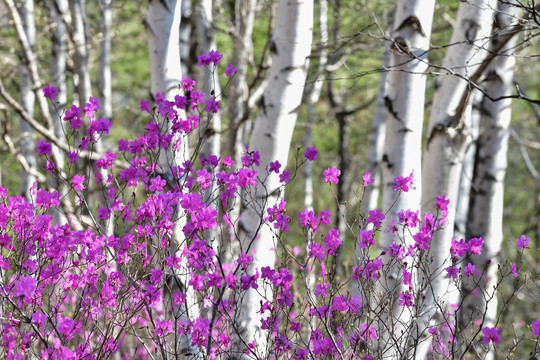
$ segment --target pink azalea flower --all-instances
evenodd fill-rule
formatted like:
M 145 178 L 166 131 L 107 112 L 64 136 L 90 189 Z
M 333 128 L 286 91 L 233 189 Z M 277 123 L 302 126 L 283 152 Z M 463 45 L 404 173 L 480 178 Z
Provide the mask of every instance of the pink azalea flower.
M 339 176 L 341 172 L 335 166 L 333 167 L 328 169 L 324 171 L 324 177 L 325 175 L 324 182 L 326 183 L 331 182 L 337 184 L 338 182 L 338 176 Z

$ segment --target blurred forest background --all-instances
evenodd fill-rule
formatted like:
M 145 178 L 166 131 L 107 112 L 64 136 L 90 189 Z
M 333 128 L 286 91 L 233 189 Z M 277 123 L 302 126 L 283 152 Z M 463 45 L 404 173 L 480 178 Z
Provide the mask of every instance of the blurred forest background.
M 372 165 L 368 156 L 370 140 L 381 76 L 388 70 L 383 64 L 385 50 L 388 46 L 389 30 L 393 21 L 393 1 L 351 0 L 328 0 L 326 10 L 328 33 L 321 38 L 320 27 L 322 2 L 316 1 L 313 46 L 305 96 L 295 129 L 288 168 L 293 171 L 298 148 L 309 146 L 309 141 L 319 150 L 318 160 L 313 164 L 314 209 L 329 209 L 336 214 L 336 200 L 323 181 L 323 170 L 336 165 L 342 172 L 339 199 L 346 204 L 348 221 L 353 224 L 361 210 L 362 176 Z M 104 17 L 104 9 L 112 10 L 110 56 L 112 120 L 114 127 L 104 143 L 106 148 L 115 149 L 119 139 L 128 139 L 143 131 L 148 118 L 139 110 L 141 99 L 152 100 L 146 21 L 148 0 L 116 1 L 112 0 L 74 1 L 82 7 L 91 83 L 94 97 L 102 98 L 100 79 Z M 513 99 L 511 132 L 515 134 L 509 142 L 507 175 L 505 181 L 502 260 L 516 261 L 515 239 L 523 234 L 531 238 L 534 251 L 525 252 L 522 273 L 538 273 L 540 237 L 540 179 L 531 174 L 532 167 L 540 171 L 540 107 L 526 100 Z M 244 122 L 248 124 L 254 121 L 260 106 L 260 91 L 264 88 L 272 44 L 270 38 L 275 21 L 276 1 L 261 0 L 254 3 L 253 48 L 248 53 L 246 78 L 250 100 L 245 109 Z M 229 61 L 234 67 L 233 53 L 241 0 L 214 0 L 210 26 L 205 31 L 210 32 L 220 53 L 224 55 L 218 74 L 222 90 L 221 114 L 222 118 L 221 145 L 223 157 L 232 155 L 228 108 L 232 100 L 224 70 Z M 8 93 L 17 99 L 21 91 L 22 65 L 26 62 L 12 20 L 4 1 L 0 1 L 0 77 Z M 36 57 L 42 85 L 53 84 L 51 71 L 55 58 L 52 39 L 58 23 L 53 21 L 52 11 L 63 1 L 43 0 L 34 3 L 35 41 L 32 47 Z M 515 81 L 522 93 L 533 99 L 540 99 L 540 45 L 538 39 L 540 27 L 520 34 L 516 49 Z M 181 56 L 185 74 L 203 84 L 203 71 L 197 65 L 197 56 L 203 52 L 200 36 L 202 6 L 210 1 L 182 1 L 182 30 Z M 518 327 L 503 329 L 504 339 L 512 339 L 514 332 L 523 333 L 530 322 L 540 317 L 540 289 L 517 283 L 505 285 L 508 294 L 519 289 L 511 307 L 502 313 Z M 429 63 L 441 66 L 455 23 L 459 1 L 441 0 L 436 5 L 429 55 Z M 11 196 L 21 193 L 21 166 L 5 141 L 0 139 L 1 186 L 9 188 Z M 17 114 L 0 99 L 0 133 L 9 135 L 17 149 L 25 137 Z M 76 99 L 78 80 L 73 59 L 74 43 L 70 40 L 64 43 L 68 54 L 66 70 L 67 92 L 66 107 L 70 106 Z M 304 210 L 304 203 L 298 200 L 304 197 L 304 174 L 302 169 L 287 190 L 288 209 L 293 215 Z M 433 66 L 428 69 L 425 113 L 429 114 L 440 68 Z M 310 106 L 309 92 L 315 85 L 322 85 L 320 97 Z M 301 243 L 302 235 L 291 231 L 285 241 Z M 354 259 L 345 255 L 341 258 L 343 269 L 351 268 Z M 320 67 L 321 54 L 328 57 Z M 528 169 L 524 156 L 525 152 L 530 162 Z M 504 348 L 510 348 L 514 345 L 507 342 Z M 535 16 L 537 24 L 540 19 L 538 12 Z M 312 132 L 312 140 L 305 139 Z

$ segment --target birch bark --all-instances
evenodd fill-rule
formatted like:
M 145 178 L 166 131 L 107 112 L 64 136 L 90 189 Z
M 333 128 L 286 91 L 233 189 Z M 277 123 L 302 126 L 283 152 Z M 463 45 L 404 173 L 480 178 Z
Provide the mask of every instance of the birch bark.
M 100 69 L 99 80 L 103 116 L 108 119 L 112 119 L 112 84 L 110 63 L 111 61 L 111 48 L 112 26 L 113 13 L 112 0 L 100 0 L 100 7 L 102 19 L 100 26 L 102 35 L 100 47 L 101 47 L 100 60 Z
M 453 233 L 458 185 L 465 151 L 472 138 L 470 127 L 470 107 L 462 114 L 455 113 L 463 94 L 470 91 L 466 80 L 462 78 L 475 71 L 486 55 L 485 49 L 490 38 L 495 0 L 485 1 L 477 0 L 460 3 L 456 24 L 450 43 L 455 45 L 449 48 L 443 63 L 445 75 L 434 97 L 428 132 L 428 138 L 424 156 L 422 211 L 435 213 L 436 197 L 444 195 L 450 200 L 446 224 L 444 228 L 435 233 L 431 241 L 431 250 L 434 260 L 431 267 L 429 276 L 431 289 L 426 295 L 434 301 L 444 301 L 444 294 L 448 287 L 448 281 L 443 275 L 444 269 L 448 266 L 450 242 Z
M 180 42 L 179 35 L 181 16 L 181 0 L 152 0 L 149 4 L 146 22 L 147 26 L 151 76 L 151 90 L 154 95 L 159 92 L 164 95 L 166 100 L 173 101 L 178 92 L 182 77 L 182 72 L 180 56 Z M 180 268 L 178 272 L 170 275 L 166 296 L 166 316 L 174 316 L 175 322 L 179 316 L 185 321 L 197 319 L 200 315 L 200 310 L 197 303 L 196 295 L 192 287 L 188 286 L 190 275 L 186 257 L 177 250 L 187 245 L 182 229 L 185 224 L 185 216 L 181 216 L 177 221 L 173 229 L 173 236 L 170 247 L 171 252 L 182 258 Z M 168 150 L 160 152 L 159 161 L 159 166 L 162 172 L 168 175 L 171 167 L 180 165 L 189 159 L 187 137 L 185 136 L 181 139 L 174 138 L 171 143 L 181 140 L 179 149 L 173 150 L 172 144 Z M 186 336 L 181 338 L 177 338 L 174 345 L 174 352 L 181 359 L 193 358 L 198 359 L 204 356 L 203 351 L 197 347 L 192 346 L 190 337 Z M 185 308 L 172 314 L 172 293 L 180 290 L 186 294 Z M 185 118 L 185 114 L 179 112 L 178 117 Z M 177 283 L 181 283 L 181 290 L 176 287 Z
M 20 141 L 21 154 L 26 158 L 27 163 L 32 170 L 36 172 L 36 163 L 34 129 L 26 122 L 21 119 L 19 121 L 19 129 L 21 134 Z M 29 64 L 25 64 L 21 67 L 20 88 L 20 103 L 28 114 L 33 117 L 34 115 L 35 95 L 33 89 L 33 83 L 30 73 Z M 18 10 L 23 23 L 24 29 L 30 50 L 33 51 L 35 44 L 36 36 L 35 31 L 34 8 L 34 0 L 25 0 L 18 3 Z M 27 201 L 31 201 L 31 197 L 30 190 L 33 184 L 36 180 L 36 177 L 25 171 L 21 171 L 21 193 L 26 197 Z
M 262 182 L 251 195 L 252 200 L 245 207 L 240 220 L 242 251 L 255 257 L 252 265 L 248 270 L 250 274 L 255 273 L 255 268 L 269 267 L 274 268 L 276 256 L 274 249 L 278 246 L 272 227 L 267 224 L 261 224 L 262 218 L 267 215 L 267 208 L 279 202 L 283 196 L 280 190 L 280 183 L 277 174 L 273 173 L 266 176 L 266 168 L 270 162 L 278 160 L 284 167 L 287 163 L 292 135 L 302 97 L 307 74 L 307 59 L 311 49 L 313 20 L 313 0 L 279 0 L 276 25 L 272 38 L 273 57 L 268 76 L 268 85 L 263 96 L 263 104 L 256 119 L 249 147 L 250 151 L 260 151 L 260 165 L 256 169 Z M 255 339 L 257 344 L 256 351 L 259 357 L 264 358 L 267 352 L 266 331 L 261 330 L 261 320 L 266 314 L 260 314 L 261 301 L 272 301 L 272 290 L 269 286 L 257 290 L 249 289 L 238 306 L 241 310 L 241 322 L 242 336 L 248 343 Z
M 438 311 L 438 306 L 446 311 L 450 286 L 445 270 L 451 264 L 449 251 L 453 234 L 459 183 L 465 152 L 472 140 L 471 119 L 471 110 L 472 92 L 466 78 L 475 73 L 487 54 L 486 50 L 491 34 L 493 16 L 496 0 L 474 0 L 460 3 L 455 26 L 450 42 L 452 45 L 448 50 L 443 63 L 442 77 L 439 81 L 439 86 L 435 94 L 428 128 L 422 175 L 423 186 L 422 199 L 422 213 L 436 213 L 436 196 L 444 196 L 450 200 L 445 226 L 433 234 L 430 244 L 432 260 L 429 266 L 423 270 L 425 297 L 423 315 L 419 322 L 419 333 L 438 321 L 445 321 L 439 318 L 444 315 Z M 428 345 L 424 341 L 417 351 L 418 358 L 425 357 Z M 461 104 L 462 99 L 466 99 L 466 104 Z
M 471 256 L 471 263 L 476 266 L 477 275 L 463 279 L 462 290 L 464 296 L 459 323 L 463 326 L 484 319 L 482 327 L 495 327 L 497 320 L 497 295 L 494 289 L 498 279 L 498 266 L 501 262 L 500 254 L 502 241 L 504 178 L 506 173 L 509 126 L 511 118 L 511 99 L 505 99 L 494 102 L 485 97 L 482 103 L 481 119 L 473 185 L 471 191 L 470 208 L 467 226 L 467 238 L 480 237 L 484 238 L 484 250 L 481 255 Z M 517 40 L 515 36 L 504 47 L 500 56 L 488 68 L 483 84 L 488 95 L 493 98 L 511 95 L 513 86 L 513 68 L 515 64 L 515 57 L 511 54 Z M 491 45 L 496 48 L 500 35 L 515 22 L 518 7 L 513 3 L 500 1 L 495 23 L 494 36 Z M 491 346 L 487 352 L 481 348 L 470 349 L 470 358 L 494 359 L 495 355 Z
M 252 35 L 255 16 L 255 8 L 257 4 L 257 0 L 236 0 L 235 5 L 235 25 L 233 33 L 234 45 L 232 63 L 237 70 L 229 85 L 228 115 L 229 121 L 230 135 L 229 142 L 230 146 L 229 151 L 231 155 L 236 154 L 242 151 L 244 144 L 244 137 L 242 124 L 245 119 L 249 92 L 247 81 L 247 75 L 248 65 L 253 62 L 253 44 Z M 234 155 L 238 164 L 240 160 L 239 156 Z
M 386 109 L 385 121 L 386 125 L 384 152 L 382 164 L 382 211 L 388 211 L 382 228 L 389 228 L 391 219 L 398 222 L 398 211 L 402 209 L 416 211 L 420 210 L 421 192 L 421 151 L 425 88 L 426 84 L 427 57 L 435 4 L 433 0 L 423 1 L 400 1 L 396 7 L 394 27 L 391 35 L 393 43 L 390 48 L 390 71 L 387 75 L 384 100 Z M 391 266 L 386 281 L 382 281 L 384 298 L 378 299 L 379 303 L 385 303 L 390 296 L 390 301 L 387 312 L 382 314 L 380 328 L 386 328 L 380 341 L 386 353 L 391 358 L 398 358 L 407 353 L 406 342 L 412 313 L 407 307 L 398 305 L 399 295 L 407 290 L 402 280 L 401 269 L 397 266 Z M 405 247 L 414 244 L 411 232 L 404 231 L 394 236 L 392 232 L 380 232 L 379 247 L 386 250 L 394 242 Z M 414 173 L 414 186 L 406 193 L 399 195 L 394 189 L 394 177 L 407 177 Z M 391 258 L 385 257 L 383 261 L 388 264 Z

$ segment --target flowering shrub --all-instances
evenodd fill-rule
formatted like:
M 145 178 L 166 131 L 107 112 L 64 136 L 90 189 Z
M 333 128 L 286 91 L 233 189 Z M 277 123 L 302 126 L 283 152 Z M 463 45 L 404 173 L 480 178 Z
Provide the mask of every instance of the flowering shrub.
M 240 196 L 251 197 L 266 175 L 256 172 L 261 159 L 258 152 L 246 149 L 240 165 L 225 156 L 195 154 L 181 163 L 170 163 L 166 169 L 158 161 L 161 152 L 178 152 L 185 136 L 201 127 L 201 119 L 219 111 L 219 101 L 197 90 L 194 80 L 184 78 L 181 85 L 182 92 L 171 101 L 158 93 L 154 104 L 141 100 L 141 110 L 150 116 L 144 133 L 131 140 L 120 140 L 117 148 L 94 159 L 97 171 L 93 173 L 78 166 L 80 151 L 90 150 L 112 126 L 108 119 L 98 119 L 99 101 L 92 98 L 82 109 L 74 105 L 62 114 L 69 127 L 68 178 L 62 178 L 53 161 L 51 143 L 40 139 L 37 148 L 46 169 L 70 190 L 63 194 L 33 187 L 31 203 L 19 196 L 7 197 L 7 189 L 0 188 L 1 356 L 10 359 L 36 358 L 51 359 L 104 359 L 116 354 L 129 359 L 176 358 L 189 353 L 198 358 L 259 358 L 324 359 L 383 358 L 382 349 L 403 344 L 384 335 L 387 330 L 379 324 L 392 305 L 418 313 L 424 310 L 425 291 L 417 269 L 430 261 L 431 236 L 444 225 L 449 199 L 437 198 L 437 214 L 420 214 L 418 209 L 402 209 L 392 223 L 396 241 L 387 249 L 376 251 L 377 234 L 384 230 L 387 209 L 373 209 L 361 216 L 355 243 L 361 255 L 351 271 L 350 279 L 332 280 L 329 256 L 336 256 L 344 240 L 338 230 L 326 227 L 333 221 L 331 211 L 324 209 L 317 212 L 307 209 L 295 216 L 287 212 L 285 199 L 267 206 L 265 213 L 258 214 L 280 239 L 279 259 L 275 267 L 258 267 L 248 249 L 241 249 L 231 259 L 223 254 L 232 252 L 226 232 L 235 243 L 237 218 L 231 218 L 231 209 Z M 421 337 L 432 344 L 432 354 L 458 355 L 481 340 L 483 346 L 495 346 L 500 340 L 500 328 L 484 325 L 482 318 L 457 347 L 456 338 L 469 333 L 448 320 L 433 324 Z M 245 338 L 238 324 L 245 291 L 270 286 L 274 300 L 260 303 L 261 327 L 268 339 L 267 349 L 259 349 L 255 339 Z M 453 240 L 449 255 L 453 264 L 442 273 L 428 274 L 456 280 L 483 273 L 467 260 L 482 252 L 483 239 Z M 291 226 L 299 226 L 306 236 L 305 251 L 290 248 L 285 235 Z M 387 287 L 383 293 L 377 291 L 395 267 L 400 268 L 398 281 L 406 287 L 396 295 Z M 64 224 L 53 222 L 55 211 L 71 201 L 79 205 Z M 278 173 L 283 188 L 291 181 L 290 173 L 277 161 L 266 164 L 268 171 Z M 405 196 L 413 184 L 413 174 L 395 179 L 396 196 Z M 222 57 L 216 50 L 198 57 L 200 66 L 217 66 Z M 323 172 L 324 182 L 333 187 L 341 173 L 335 166 Z M 501 278 L 519 275 L 515 263 L 500 269 Z M 317 148 L 307 148 L 301 164 L 316 160 Z M 47 85 L 43 95 L 53 101 L 57 90 Z M 528 247 L 529 239 L 521 236 L 516 245 L 522 251 Z M 538 342 L 540 320 L 531 325 L 532 334 Z M 364 175 L 362 190 L 374 181 L 368 172 Z M 232 76 L 236 70 L 229 62 L 225 75 Z

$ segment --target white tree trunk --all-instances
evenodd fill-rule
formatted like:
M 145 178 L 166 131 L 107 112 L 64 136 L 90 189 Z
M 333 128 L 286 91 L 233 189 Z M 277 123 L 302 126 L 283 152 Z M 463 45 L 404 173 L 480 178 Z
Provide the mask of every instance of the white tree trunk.
M 244 231 L 240 240 L 243 252 L 253 255 L 254 259 L 252 266 L 248 270 L 250 274 L 255 273 L 255 268 L 259 269 L 266 266 L 274 267 L 276 256 L 274 249 L 278 246 L 272 226 L 264 225 L 260 226 L 263 217 L 267 215 L 267 208 L 277 203 L 282 197 L 279 191 L 280 185 L 277 174 L 266 175 L 266 169 L 271 161 L 278 161 L 286 167 L 294 127 L 304 88 L 307 72 L 307 59 L 311 49 L 313 20 L 313 1 L 295 0 L 279 0 L 275 29 L 271 40 L 275 49 L 268 76 L 269 82 L 263 96 L 263 102 L 256 120 L 249 147 L 250 151 L 260 151 L 260 165 L 256 168 L 259 174 L 259 179 L 264 179 L 263 183 L 258 186 L 252 195 L 247 194 L 246 198 L 252 198 L 241 215 L 240 228 Z M 237 305 L 241 308 L 241 325 L 244 341 L 249 342 L 256 339 L 258 356 L 264 358 L 267 351 L 266 331 L 260 329 L 261 319 L 269 314 L 258 314 L 261 300 L 272 302 L 272 289 L 267 287 L 256 290 L 248 290 L 242 302 Z
M 497 266 L 501 263 L 501 250 L 502 238 L 504 179 L 506 173 L 509 126 L 511 118 L 511 99 L 505 99 L 494 102 L 484 96 L 481 114 L 480 133 L 476 158 L 475 171 L 471 196 L 471 205 L 467 227 L 468 238 L 484 237 L 484 250 L 481 255 L 472 256 L 470 260 L 479 273 L 484 272 L 481 277 L 477 276 L 465 278 L 462 285 L 464 298 L 460 319 L 461 325 L 473 324 L 478 320 L 484 319 L 482 327 L 494 327 L 497 321 L 497 295 L 494 289 L 499 279 Z M 498 57 L 488 68 L 483 84 L 488 95 L 493 98 L 511 95 L 513 87 L 513 68 L 515 64 L 515 57 L 511 55 L 517 40 L 514 36 L 502 49 L 503 55 Z M 496 22 L 496 31 L 504 32 L 514 22 L 518 7 L 514 5 L 500 2 Z M 471 358 L 477 358 L 474 354 L 480 353 L 479 358 L 490 360 L 494 358 L 493 347 L 489 346 L 487 353 L 477 346 L 470 354 Z M 495 36 L 492 42 L 494 48 L 499 37 Z M 470 329 L 466 334 L 476 331 L 476 329 Z
M 213 0 L 201 0 L 196 5 L 196 26 L 199 43 L 200 52 L 207 54 L 212 50 L 217 50 L 214 34 L 212 26 L 213 20 Z M 221 117 L 220 112 L 211 114 L 205 114 L 203 133 L 204 141 L 202 153 L 206 156 L 214 155 L 218 158 L 221 154 Z M 206 95 L 205 101 L 214 98 L 218 101 L 222 100 L 221 96 L 222 91 L 220 85 L 217 67 L 210 66 L 210 68 L 203 68 L 203 89 Z M 207 204 L 211 204 L 215 209 L 219 209 L 220 200 L 217 194 L 218 185 L 214 182 L 205 192 L 204 199 Z M 218 255 L 229 242 L 223 243 L 217 236 L 218 232 L 215 228 L 208 231 L 208 240 L 212 242 L 212 246 Z M 219 166 L 214 169 L 215 173 L 219 172 Z
M 183 76 L 188 76 L 189 62 L 194 59 L 189 58 L 194 55 L 190 53 L 190 40 L 192 32 L 191 18 L 192 16 L 192 0 L 181 0 L 181 20 L 179 32 L 180 42 L 179 50 L 180 52 L 181 67 Z
M 113 11 L 112 4 L 112 0 L 100 0 L 100 5 L 102 18 L 100 24 L 102 36 L 101 42 L 100 65 L 100 86 L 102 114 L 105 118 L 110 119 L 112 118 L 112 87 L 110 61 L 111 61 L 111 44 Z
M 181 17 L 181 0 L 152 0 L 149 4 L 146 22 L 147 26 L 151 76 L 151 90 L 154 95 L 159 92 L 163 94 L 166 100 L 172 101 L 179 92 L 182 76 L 182 71 L 180 57 L 180 44 L 179 33 Z M 198 306 L 196 295 L 192 287 L 188 286 L 190 275 L 186 257 L 181 256 L 181 249 L 187 245 L 182 229 L 185 224 L 185 216 L 182 216 L 176 223 L 173 229 L 173 240 L 170 245 L 170 252 L 182 258 L 181 266 L 178 272 L 171 275 L 166 294 L 165 304 L 172 307 L 172 294 L 180 290 L 187 295 L 185 306 L 181 311 L 183 320 L 196 320 L 200 315 L 200 310 Z M 183 136 L 180 151 L 173 151 L 172 146 L 166 151 L 160 152 L 159 163 L 161 171 L 166 174 L 170 174 L 170 167 L 179 165 L 189 159 L 187 136 Z M 191 354 L 197 359 L 202 358 L 204 351 L 192 346 L 190 337 L 186 336 L 174 344 L 175 350 L 181 354 L 181 358 L 186 358 Z M 166 307 L 166 316 L 176 318 L 171 309 Z M 176 278 L 182 285 L 182 289 L 176 288 L 176 282 L 172 277 Z M 179 117 L 185 118 L 185 114 L 180 112 Z
M 426 81 L 427 57 L 435 2 L 430 0 L 402 1 L 397 5 L 392 36 L 393 43 L 390 49 L 390 71 L 387 76 L 384 101 L 386 108 L 385 122 L 386 130 L 382 170 L 382 208 L 384 212 L 390 209 L 383 224 L 383 228 L 389 227 L 391 218 L 397 222 L 399 209 L 408 209 L 415 211 L 420 210 L 421 182 L 421 150 L 425 87 Z M 396 266 L 390 270 L 388 279 L 384 284 L 384 298 L 377 301 L 385 302 L 390 296 L 390 302 L 380 320 L 384 321 L 387 327 L 381 339 L 381 344 L 390 358 L 398 358 L 399 354 L 407 351 L 405 342 L 411 313 L 406 307 L 398 305 L 399 294 L 406 290 L 401 277 L 401 269 Z M 393 236 L 391 232 L 384 231 L 380 233 L 379 247 L 386 249 L 394 242 L 405 247 L 414 243 L 409 232 L 399 232 L 399 236 Z M 400 196 L 394 189 L 394 178 L 400 176 L 407 177 L 414 172 L 414 186 Z M 380 329 L 386 328 L 381 324 Z
M 69 5 L 72 22 L 72 37 L 74 44 L 74 60 L 75 70 L 78 78 L 77 91 L 79 98 L 79 103 L 81 107 L 86 103 L 92 95 L 90 74 L 88 63 L 88 52 L 85 25 L 85 13 L 83 0 L 70 0 Z
M 450 43 L 454 44 L 449 48 L 444 60 L 442 72 L 445 76 L 439 80 L 440 84 L 434 96 L 427 137 L 423 168 L 422 213 L 436 213 L 436 196 L 444 196 L 449 199 L 447 220 L 444 227 L 436 232 L 431 239 L 431 253 L 433 260 L 422 276 L 425 280 L 425 307 L 422 311 L 424 315 L 420 321 L 420 331 L 437 322 L 436 316 L 442 316 L 437 310 L 435 303 L 446 309 L 448 298 L 449 282 L 445 270 L 449 265 L 451 240 L 454 230 L 455 212 L 463 159 L 467 148 L 472 140 L 471 123 L 471 98 L 472 93 L 467 81 L 463 79 L 475 72 L 486 56 L 486 50 L 491 32 L 495 0 L 475 0 L 460 3 L 453 34 Z M 425 345 L 418 350 L 419 357 L 425 356 L 427 349 Z M 461 104 L 462 99 L 466 99 L 466 104 Z M 422 343 L 429 345 L 426 340 Z
M 385 96 L 385 92 L 388 74 L 388 70 L 384 70 L 381 75 L 378 93 L 375 104 L 375 108 L 370 132 L 366 171 L 370 173 L 374 181 L 365 190 L 362 202 L 362 213 L 366 214 L 371 210 L 376 209 L 378 204 L 381 184 L 381 172 L 380 165 L 383 158 L 386 130 L 385 115 L 386 115 Z M 388 69 L 390 64 L 390 53 L 389 46 L 386 45 L 383 60 L 383 69 Z
M 315 105 L 319 100 L 322 89 L 323 81 L 323 77 L 328 59 L 328 50 L 326 46 L 328 42 L 328 0 L 319 0 L 319 42 L 323 45 L 317 57 L 318 63 L 313 83 L 307 96 L 307 108 L 308 116 L 306 125 L 305 142 L 306 147 L 313 147 L 313 129 L 316 120 L 315 113 Z M 304 189 L 304 208 L 313 211 L 313 163 L 307 160 L 304 165 L 305 186 Z M 312 293 L 315 289 L 315 277 L 310 269 L 306 269 L 306 286 Z M 310 238 L 307 243 L 307 251 L 309 251 Z M 312 234 L 308 234 L 310 237 Z
M 212 0 L 200 0 L 196 6 L 196 21 L 197 33 L 199 41 L 199 48 L 202 53 L 208 53 L 212 50 L 217 50 L 214 34 L 212 26 L 213 21 L 212 8 L 213 10 Z M 221 117 L 219 112 L 212 115 L 211 119 L 208 119 L 205 125 L 205 137 L 204 154 L 220 156 L 221 150 L 220 151 Z M 203 88 L 206 95 L 206 99 L 210 99 L 214 96 L 219 101 L 217 97 L 221 95 L 221 87 L 219 81 L 217 68 L 211 67 L 208 69 L 204 68 Z
M 466 150 L 463 161 L 462 170 L 460 177 L 458 191 L 458 197 L 456 201 L 456 210 L 454 222 L 454 231 L 453 236 L 456 241 L 466 237 L 467 223 L 469 208 L 470 193 L 473 180 L 475 161 L 481 114 L 481 110 L 483 95 L 480 91 L 475 90 L 472 96 L 471 121 L 471 141 Z
M 32 170 L 36 171 L 36 162 L 35 147 L 34 130 L 30 125 L 21 119 L 19 122 L 19 129 L 21 134 L 20 139 L 20 146 L 22 155 L 26 158 L 27 163 Z M 33 82 L 30 74 L 30 70 L 28 64 L 24 64 L 21 68 L 20 93 L 21 100 L 19 101 L 25 110 L 30 116 L 34 116 L 35 95 L 33 89 Z M 33 51 L 36 37 L 35 33 L 34 4 L 34 0 L 25 0 L 18 3 L 18 10 L 23 23 L 24 29 L 28 42 L 29 47 Z M 31 201 L 31 197 L 30 190 L 33 184 L 36 180 L 36 177 L 22 170 L 21 175 L 21 193 L 26 197 L 27 201 Z
M 54 4 L 49 2 L 48 4 L 50 8 L 51 16 L 54 20 L 55 25 L 52 36 L 52 43 L 53 57 L 51 65 L 52 79 L 52 84 L 58 91 L 56 98 L 56 103 L 57 109 L 64 109 L 67 102 L 66 72 L 67 56 L 66 52 L 68 37 L 65 24 L 62 18 L 68 13 L 68 5 L 67 0 L 54 0 Z M 63 122 L 56 109 L 51 109 L 51 116 L 54 127 L 54 134 L 60 141 L 64 142 L 64 135 Z M 65 183 L 59 184 L 57 179 L 52 179 L 53 187 L 59 187 L 61 193 L 63 198 L 68 199 L 67 194 L 70 191 Z M 64 212 L 59 211 L 54 213 L 57 224 L 64 224 L 68 222 Z M 53 144 L 53 152 L 55 152 L 58 159 L 61 159 L 61 163 L 64 164 L 64 152 Z M 65 210 L 68 213 L 74 213 L 71 207 Z
M 252 36 L 257 0 L 236 0 L 235 7 L 235 26 L 233 30 L 233 44 L 234 42 L 232 65 L 236 67 L 237 71 L 230 81 L 229 88 L 228 114 L 230 131 L 230 155 L 235 157 L 234 159 L 239 165 L 240 157 L 236 155 L 242 151 L 244 143 L 243 125 L 241 123 L 246 115 L 246 110 L 249 93 L 246 77 L 247 75 L 248 65 L 253 63 L 253 45 Z

